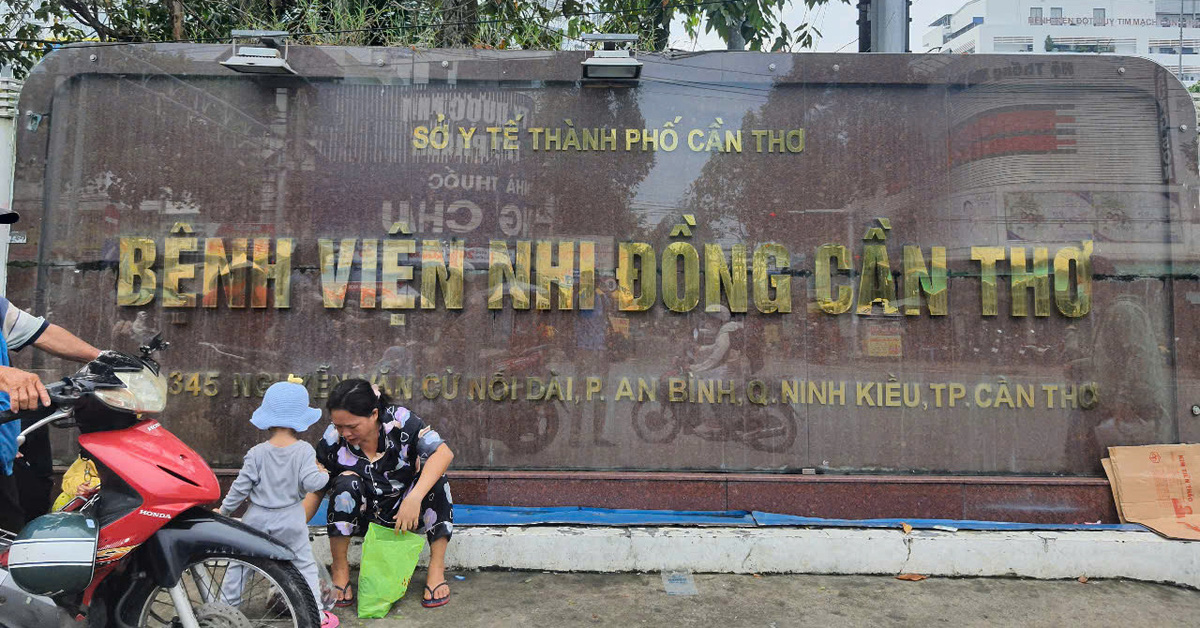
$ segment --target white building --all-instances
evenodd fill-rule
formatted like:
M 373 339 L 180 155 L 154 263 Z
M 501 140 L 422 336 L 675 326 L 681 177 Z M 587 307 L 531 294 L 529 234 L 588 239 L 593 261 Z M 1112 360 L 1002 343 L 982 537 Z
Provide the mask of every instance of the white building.
M 1200 0 L 969 0 L 955 13 L 946 15 L 934 22 L 922 42 L 926 50 L 939 49 L 957 54 L 1018 52 L 1050 54 L 1062 52 L 1134 55 L 1149 58 L 1177 73 L 1182 58 L 1182 80 L 1189 83 L 1200 80 Z

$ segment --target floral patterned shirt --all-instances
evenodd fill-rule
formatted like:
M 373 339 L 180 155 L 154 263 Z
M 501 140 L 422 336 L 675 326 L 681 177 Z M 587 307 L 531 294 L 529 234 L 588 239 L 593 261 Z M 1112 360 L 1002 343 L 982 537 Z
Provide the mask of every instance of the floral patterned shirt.
M 414 486 L 422 465 L 444 442 L 440 435 L 418 417 L 402 406 L 390 406 L 381 416 L 381 425 L 377 452 L 383 455 L 373 462 L 369 461 L 362 451 L 339 436 L 335 427 L 330 424 L 317 446 L 317 458 L 329 472 L 331 480 L 347 470 L 363 478 L 365 516 L 379 525 L 393 526 L 399 504 Z

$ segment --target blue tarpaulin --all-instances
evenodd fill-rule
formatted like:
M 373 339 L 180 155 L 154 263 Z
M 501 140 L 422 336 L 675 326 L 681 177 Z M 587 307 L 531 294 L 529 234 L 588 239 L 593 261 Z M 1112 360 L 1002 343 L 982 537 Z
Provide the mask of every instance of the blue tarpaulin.
M 537 508 L 481 506 L 455 506 L 454 523 L 463 526 L 568 524 L 606 526 L 731 526 L 752 527 L 758 525 L 749 511 L 677 511 L 585 508 L 575 507 Z
M 1143 526 L 1135 524 L 1052 524 L 940 519 L 872 519 L 864 520 L 830 519 L 769 513 L 754 511 L 752 514 L 757 526 L 849 527 L 856 528 L 900 528 L 906 523 L 916 529 L 937 529 L 952 528 L 956 530 L 987 530 L 996 531 L 1005 530 L 1018 531 L 1041 530 L 1049 531 L 1062 530 L 1107 530 L 1146 531 Z
M 454 509 L 454 523 L 458 526 L 522 526 L 545 525 L 582 525 L 616 527 L 629 526 L 809 527 L 880 528 L 900 529 L 906 523 L 916 529 L 1018 531 L 1044 530 L 1048 531 L 1097 530 L 1146 531 L 1145 527 L 1134 524 L 1046 524 L 940 519 L 874 519 L 864 520 L 830 519 L 748 511 L 688 511 L 609 509 L 573 507 L 551 507 L 547 508 L 456 505 Z M 308 525 L 321 526 L 326 524 L 326 500 Z

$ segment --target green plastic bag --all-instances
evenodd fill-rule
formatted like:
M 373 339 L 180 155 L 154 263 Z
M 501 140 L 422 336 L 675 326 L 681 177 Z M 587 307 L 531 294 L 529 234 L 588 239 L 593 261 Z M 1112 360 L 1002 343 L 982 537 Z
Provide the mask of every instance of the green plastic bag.
M 405 531 L 397 535 L 396 530 L 370 523 L 365 537 L 362 552 L 357 595 L 358 599 L 358 618 L 382 618 L 388 614 L 393 604 L 404 596 L 424 545 L 426 536 Z

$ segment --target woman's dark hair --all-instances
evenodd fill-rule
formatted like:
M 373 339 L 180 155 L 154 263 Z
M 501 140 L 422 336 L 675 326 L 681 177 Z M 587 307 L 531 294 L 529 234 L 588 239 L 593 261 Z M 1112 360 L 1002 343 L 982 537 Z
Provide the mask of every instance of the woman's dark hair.
M 331 392 L 327 402 L 327 409 L 331 411 L 338 410 L 344 410 L 356 416 L 369 417 L 373 410 L 378 409 L 380 414 L 379 419 L 382 423 L 387 409 L 394 404 L 390 397 L 384 392 L 376 394 L 371 383 L 364 379 L 354 378 L 341 381 Z

